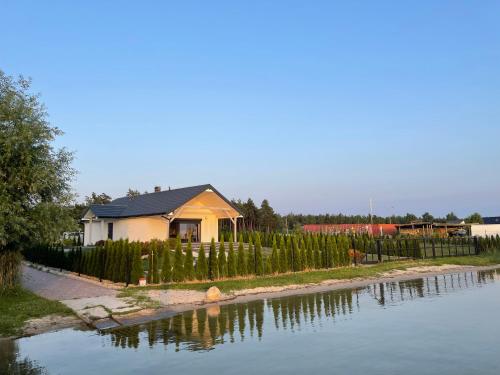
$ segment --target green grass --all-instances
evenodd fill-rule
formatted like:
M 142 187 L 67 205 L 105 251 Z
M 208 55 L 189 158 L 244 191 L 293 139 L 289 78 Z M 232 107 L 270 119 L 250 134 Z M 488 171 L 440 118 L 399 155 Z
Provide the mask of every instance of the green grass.
M 18 288 L 14 290 L 0 295 L 0 336 L 14 336 L 22 333 L 22 328 L 28 319 L 39 318 L 52 314 L 69 315 L 73 314 L 71 310 L 60 302 L 47 300 L 34 294 L 31 292 L 21 288 Z
M 223 292 L 261 287 L 280 286 L 295 284 L 302 284 L 319 283 L 325 280 L 338 279 L 347 279 L 373 277 L 379 276 L 382 273 L 392 270 L 399 269 L 403 270 L 411 267 L 449 264 L 458 265 L 483 266 L 496 264 L 500 264 L 500 253 L 495 253 L 478 256 L 448 257 L 435 259 L 417 260 L 410 260 L 389 262 L 368 266 L 348 267 L 325 270 L 292 273 L 273 276 L 268 276 L 205 282 L 179 283 L 166 284 L 156 286 L 138 287 L 130 288 L 127 293 L 132 295 L 139 291 L 147 289 L 177 289 L 205 291 L 211 286 L 216 286 Z

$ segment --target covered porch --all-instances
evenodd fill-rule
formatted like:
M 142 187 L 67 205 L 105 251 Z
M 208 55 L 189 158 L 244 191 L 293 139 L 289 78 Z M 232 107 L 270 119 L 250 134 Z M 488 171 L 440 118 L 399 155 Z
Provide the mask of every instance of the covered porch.
M 182 242 L 187 242 L 190 240 L 194 243 L 208 243 L 213 239 L 218 243 L 219 220 L 226 219 L 230 220 L 234 239 L 236 242 L 237 236 L 237 219 L 243 216 L 235 209 L 231 203 L 209 188 L 204 191 L 175 210 L 161 217 L 165 219 L 167 226 L 167 238 L 175 238 L 179 236 Z

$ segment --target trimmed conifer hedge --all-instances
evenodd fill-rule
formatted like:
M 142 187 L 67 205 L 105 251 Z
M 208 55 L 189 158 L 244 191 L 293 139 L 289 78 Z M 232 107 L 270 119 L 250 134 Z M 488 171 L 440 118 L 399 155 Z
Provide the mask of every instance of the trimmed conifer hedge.
M 222 238 L 217 250 L 214 238 L 209 245 L 208 258 L 202 243 L 195 258 L 190 241 L 184 250 L 180 238 L 176 238 L 175 253 L 171 251 L 171 241 L 130 242 L 126 240 L 113 241 L 109 240 L 96 247 L 85 249 L 80 246 L 66 248 L 61 244 L 42 244 L 28 249 L 23 252 L 24 257 L 30 261 L 52 267 L 92 276 L 99 279 L 136 285 L 145 274 L 143 267 L 143 258 L 147 258 L 147 279 L 149 283 L 157 283 L 180 282 L 194 280 L 211 280 L 252 275 L 257 276 L 290 272 L 348 266 L 352 264 L 354 257 L 358 258 L 365 253 L 373 253 L 377 246 L 376 241 L 368 236 L 329 235 L 323 234 L 301 233 L 290 235 L 275 233 L 263 235 L 259 233 L 247 233 L 248 244 L 246 250 L 244 244 L 245 234 L 240 234 L 236 252 L 234 240 L 230 234 L 228 244 Z M 419 258 L 425 257 L 419 240 L 406 238 L 384 238 L 379 245 L 382 255 L 399 254 Z M 478 252 L 500 250 L 500 236 L 476 238 Z M 272 250 L 265 254 L 262 245 L 264 241 L 271 244 Z M 449 239 L 450 243 L 461 240 Z

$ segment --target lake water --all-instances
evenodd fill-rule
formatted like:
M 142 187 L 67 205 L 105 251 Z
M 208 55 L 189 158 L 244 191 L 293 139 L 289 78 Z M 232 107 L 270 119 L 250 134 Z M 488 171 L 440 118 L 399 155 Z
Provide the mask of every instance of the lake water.
M 367 287 L 271 299 L 186 312 L 170 318 L 136 326 L 102 332 L 92 331 L 64 330 L 0 344 L 0 372 L 27 374 L 197 374 L 369 374 L 500 374 L 500 273 L 489 271 L 452 274 L 400 282 L 374 284 Z

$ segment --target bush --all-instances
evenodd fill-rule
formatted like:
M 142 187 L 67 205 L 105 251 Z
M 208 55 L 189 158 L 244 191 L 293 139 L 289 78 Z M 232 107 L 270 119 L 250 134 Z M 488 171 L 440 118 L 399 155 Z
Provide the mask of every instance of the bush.
M 230 277 L 235 277 L 237 274 L 236 260 L 236 256 L 234 250 L 233 238 L 230 235 L 229 242 L 228 260 L 227 263 L 227 276 Z
M 170 255 L 170 249 L 169 242 L 165 241 L 162 246 L 162 258 L 161 277 L 161 281 L 167 283 L 172 281 L 172 269 Z
M 222 234 L 221 239 L 219 245 L 218 261 L 218 265 L 219 277 L 223 278 L 227 276 L 227 264 L 225 248 L 224 239 L 223 235 Z
M 189 239 L 189 241 L 187 245 L 186 253 L 184 263 L 184 276 L 185 280 L 192 280 L 195 278 L 195 274 L 193 262 L 193 257 L 191 239 Z
M 184 274 L 184 270 L 182 252 L 182 246 L 181 241 L 179 236 L 178 235 L 177 240 L 176 248 L 174 256 L 174 262 L 172 278 L 174 282 L 180 282 L 184 281 L 185 276 Z
M 196 278 L 199 280 L 203 280 L 207 279 L 208 275 L 208 266 L 205 252 L 202 242 L 200 245 L 199 252 L 196 265 Z
M 208 277 L 210 280 L 214 280 L 218 278 L 218 262 L 217 258 L 216 247 L 214 238 L 212 238 L 210 246 L 208 261 Z
M 255 274 L 260 276 L 264 274 L 264 266 L 263 261 L 262 248 L 260 239 L 260 235 L 257 233 L 256 235 L 254 252 L 255 250 Z
M 141 255 L 141 249 L 140 244 L 134 242 L 131 247 L 132 257 L 131 272 L 130 279 L 130 283 L 137 285 L 139 283 L 139 279 L 144 276 L 143 265 Z
M 245 276 L 247 273 L 247 264 L 246 259 L 243 242 L 243 236 L 240 234 L 238 246 L 237 259 L 237 274 L 241 276 Z

